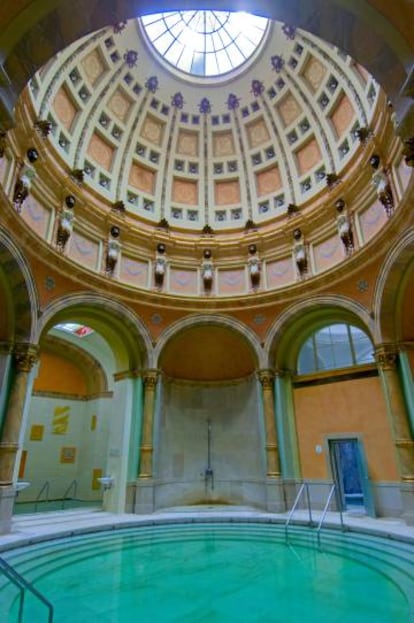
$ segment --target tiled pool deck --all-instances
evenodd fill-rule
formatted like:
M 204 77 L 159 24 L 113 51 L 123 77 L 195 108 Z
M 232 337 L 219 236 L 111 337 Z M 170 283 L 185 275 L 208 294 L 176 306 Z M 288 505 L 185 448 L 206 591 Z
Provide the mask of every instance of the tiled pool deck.
M 172 523 L 215 522 L 237 522 L 286 523 L 288 513 L 281 514 L 269 513 L 248 507 L 226 506 L 191 506 L 189 507 L 178 507 L 160 510 L 149 515 L 117 514 L 106 512 L 96 508 L 58 511 L 14 516 L 11 534 L 0 536 L 0 551 L 41 541 L 83 533 L 105 530 L 111 530 L 134 526 Z M 365 532 L 388 538 L 414 542 L 414 526 L 409 526 L 401 519 L 385 518 L 375 519 L 356 513 L 344 513 L 344 521 L 345 529 L 354 531 Z M 330 528 L 340 528 L 340 518 L 338 513 L 328 512 L 323 525 Z M 308 512 L 299 510 L 294 513 L 291 523 L 308 523 Z M 313 512 L 313 522 L 317 525 L 321 516 L 321 512 Z

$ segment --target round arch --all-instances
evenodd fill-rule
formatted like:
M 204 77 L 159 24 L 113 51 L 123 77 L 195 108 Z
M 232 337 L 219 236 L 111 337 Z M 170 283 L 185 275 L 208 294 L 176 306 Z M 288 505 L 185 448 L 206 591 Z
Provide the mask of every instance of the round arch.
M 51 303 L 44 311 L 37 328 L 38 334 L 38 339 L 57 323 L 68 321 L 79 321 L 90 326 L 99 332 L 107 341 L 113 350 L 117 365 L 118 371 L 134 370 L 147 367 L 151 359 L 152 343 L 148 330 L 139 318 L 130 310 L 114 300 L 100 294 L 80 293 L 75 295 L 69 295 Z
M 410 229 L 394 244 L 387 256 L 377 281 L 374 297 L 374 313 L 377 320 L 377 332 L 374 339 L 379 342 L 395 342 L 402 339 L 402 333 L 401 314 L 403 301 L 410 276 L 413 272 L 414 259 L 414 229 Z
M 281 315 L 270 329 L 265 342 L 265 350 L 268 356 L 267 367 L 293 370 L 296 365 L 296 360 L 300 347 L 304 341 L 314 330 L 327 324 L 338 322 L 345 322 L 357 326 L 373 337 L 374 333 L 374 323 L 368 311 L 362 305 L 343 296 L 320 296 L 309 300 L 299 302 L 290 307 Z
M 375 3 L 364 0 L 344 2 L 340 0 L 316 0 L 310 4 L 305 0 L 298 0 L 287 3 L 282 0 L 246 0 L 243 9 L 308 30 L 344 50 L 368 69 L 392 99 L 397 98 L 411 68 L 413 60 L 413 47 L 407 44 L 407 8 L 402 6 L 400 11 L 393 5 L 394 11 L 385 17 L 380 6 L 375 9 Z M 172 7 L 163 0 L 154 0 L 151 4 L 144 0 L 121 3 L 117 0 L 108 0 L 104 3 L 91 2 L 87 0 L 77 0 L 75 12 L 73 5 L 62 0 L 55 0 L 40 8 L 35 0 L 27 0 L 17 15 L 12 8 L 4 7 L 4 18 L 0 20 L 2 35 L 0 45 L 3 55 L 3 68 L 13 86 L 5 90 L 2 104 L 4 118 L 9 113 L 8 125 L 12 125 L 12 111 L 16 98 L 33 74 L 55 54 L 71 43 L 89 33 L 112 24 L 147 13 L 188 7 L 186 0 L 177 0 Z M 235 0 L 206 0 L 202 8 L 239 10 L 241 5 Z
M 34 280 L 30 269 L 25 259 L 9 234 L 0 227 L 0 289 L 2 281 L 4 294 L 3 303 L 3 312 L 6 316 L 3 320 L 5 334 L 1 337 L 6 341 L 29 343 L 37 343 L 35 329 L 37 320 L 38 298 Z
M 166 329 L 161 335 L 154 350 L 154 367 L 158 367 L 162 353 L 167 344 L 175 337 L 186 330 L 198 327 L 215 326 L 225 328 L 235 333 L 246 342 L 254 358 L 256 367 L 263 367 L 263 352 L 259 341 L 257 335 L 242 323 L 232 318 L 220 315 L 192 315 L 176 322 Z

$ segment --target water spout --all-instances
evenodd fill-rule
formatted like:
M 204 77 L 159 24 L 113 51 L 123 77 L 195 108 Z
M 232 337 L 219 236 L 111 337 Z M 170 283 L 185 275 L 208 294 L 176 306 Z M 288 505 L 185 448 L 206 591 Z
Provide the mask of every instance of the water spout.
M 214 473 L 211 462 L 211 436 L 212 432 L 211 421 L 209 418 L 207 421 L 207 466 L 204 473 L 205 488 L 207 489 L 209 484 L 211 489 L 214 490 Z

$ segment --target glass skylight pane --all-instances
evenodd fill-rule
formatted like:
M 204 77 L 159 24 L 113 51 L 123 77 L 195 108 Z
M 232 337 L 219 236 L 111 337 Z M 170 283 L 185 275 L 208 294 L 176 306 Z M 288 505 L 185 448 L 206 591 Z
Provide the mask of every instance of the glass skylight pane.
M 213 54 L 207 54 L 206 57 L 206 75 L 216 75 L 219 73 L 219 69 L 216 60 L 216 55 L 212 53 Z
M 199 76 L 207 75 L 211 76 L 229 72 L 234 68 L 241 66 L 260 44 L 267 29 L 267 19 L 240 12 L 236 13 L 219 11 L 177 11 L 142 17 L 141 22 L 150 41 L 161 55 L 166 60 L 182 71 Z M 185 47 L 182 53 L 171 49 L 171 44 L 175 38 Z M 204 58 L 200 56 L 215 51 L 219 54 L 216 60 Z M 232 47 L 236 40 L 237 48 Z

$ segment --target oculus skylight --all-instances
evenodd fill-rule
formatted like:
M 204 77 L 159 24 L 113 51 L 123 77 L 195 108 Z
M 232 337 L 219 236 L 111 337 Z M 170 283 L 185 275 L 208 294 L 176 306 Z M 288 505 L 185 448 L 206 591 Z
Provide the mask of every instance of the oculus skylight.
M 141 21 L 148 39 L 163 59 L 181 71 L 197 77 L 218 77 L 233 71 L 252 58 L 262 42 L 267 31 L 268 19 L 241 12 L 204 11 L 179 11 L 155 14 L 142 17 Z

